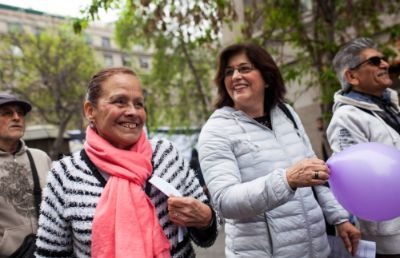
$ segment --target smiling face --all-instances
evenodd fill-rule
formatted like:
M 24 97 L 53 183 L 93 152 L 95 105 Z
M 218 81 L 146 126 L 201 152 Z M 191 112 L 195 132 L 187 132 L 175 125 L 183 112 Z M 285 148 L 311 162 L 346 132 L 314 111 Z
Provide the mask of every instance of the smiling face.
M 352 86 L 353 90 L 362 92 L 381 97 L 383 92 L 390 86 L 392 85 L 392 81 L 389 76 L 388 70 L 389 68 L 389 64 L 383 60 L 381 60 L 380 64 L 377 66 L 373 64 L 369 61 L 361 65 L 360 67 L 353 71 L 351 71 L 353 77 L 353 81 L 349 81 Z M 377 56 L 382 57 L 382 54 L 377 51 L 373 49 L 368 48 L 361 52 L 362 62 L 372 57 Z
M 7 150 L 9 149 L 10 145 L 18 145 L 19 139 L 23 137 L 25 126 L 25 121 L 24 112 L 22 108 L 18 105 L 14 104 L 5 104 L 0 106 L 0 148 Z
M 232 76 L 226 76 L 224 79 L 224 83 L 227 91 L 229 95 L 232 99 L 234 103 L 234 108 L 237 110 L 241 110 L 252 118 L 259 117 L 264 115 L 264 97 L 265 89 L 266 85 L 262 76 L 259 70 L 255 66 L 254 69 L 248 73 L 243 74 L 239 73 L 237 69 L 234 71 Z M 226 69 L 230 69 L 240 67 L 246 65 L 252 65 L 245 53 L 241 53 L 233 56 L 229 60 Z
M 141 135 L 146 119 L 146 114 L 144 108 L 144 100 L 143 93 L 138 80 L 131 75 L 127 74 L 114 74 L 101 84 L 103 91 L 95 107 L 89 102 L 85 102 L 85 113 L 88 120 L 93 122 L 99 136 L 111 143 L 115 147 L 121 149 L 129 149 L 133 144 L 137 142 Z

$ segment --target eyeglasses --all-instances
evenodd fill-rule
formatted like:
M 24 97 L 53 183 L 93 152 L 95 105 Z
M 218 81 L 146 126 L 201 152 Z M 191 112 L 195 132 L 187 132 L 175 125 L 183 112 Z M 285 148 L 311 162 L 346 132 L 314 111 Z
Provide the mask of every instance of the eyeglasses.
M 254 68 L 254 65 L 252 64 L 244 64 L 236 68 L 229 68 L 225 69 L 224 76 L 225 77 L 229 77 L 233 76 L 235 70 L 238 70 L 239 73 L 242 74 L 250 73 Z
M 388 62 L 388 58 L 384 56 L 380 57 L 378 56 L 374 56 L 362 62 L 356 66 L 352 68 L 350 68 L 350 70 L 354 70 L 361 66 L 363 64 L 369 61 L 375 66 L 379 66 L 381 62 L 381 60 L 386 61 L 384 62 Z
M 22 110 L 16 110 L 16 111 L 8 109 L 7 109 L 0 111 L 0 116 L 4 118 L 13 118 L 14 114 L 15 111 L 20 118 L 26 117 L 25 116 L 25 112 Z

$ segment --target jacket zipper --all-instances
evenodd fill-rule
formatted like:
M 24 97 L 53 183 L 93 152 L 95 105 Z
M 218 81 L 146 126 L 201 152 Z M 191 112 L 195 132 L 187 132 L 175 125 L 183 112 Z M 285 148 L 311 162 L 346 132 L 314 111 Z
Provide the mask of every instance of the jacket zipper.
M 309 243 L 310 255 L 312 258 L 312 254 L 311 233 L 309 227 L 309 222 L 306 215 L 304 204 L 301 193 L 300 194 L 300 190 L 298 193 L 302 208 L 305 215 L 304 217 L 306 222 L 307 227 L 307 231 L 309 239 Z M 281 142 L 277 136 L 275 130 L 273 132 L 276 140 L 278 141 L 285 154 L 290 165 L 291 166 L 293 165 L 286 151 L 286 150 Z
M 268 217 L 267 219 L 267 215 L 268 214 L 264 213 L 264 216 L 267 227 L 268 235 L 270 244 L 271 254 L 272 256 L 273 254 L 273 245 L 272 238 L 269 226 Z
M 254 122 L 258 125 L 272 132 L 275 138 L 279 143 L 285 154 L 288 161 L 291 166 L 293 165 L 283 145 L 277 136 L 275 130 L 272 130 L 269 128 L 256 122 Z M 309 240 L 309 244 L 310 254 L 312 258 L 312 250 L 311 237 L 311 233 L 309 227 L 309 222 L 307 218 L 307 216 L 304 216 L 307 225 L 307 229 Z M 266 213 L 264 213 L 265 221 L 267 225 L 268 233 L 269 238 L 271 246 L 271 254 L 273 254 L 273 247 L 272 240 Z M 306 214 L 304 204 L 301 193 L 299 191 L 299 198 L 301 203 L 302 209 L 304 214 Z M 271 115 L 271 125 L 273 125 L 273 118 Z M 302 138 L 299 134 L 299 132 L 295 129 L 296 132 L 300 138 Z M 255 121 L 249 117 L 252 122 Z M 307 152 L 307 147 L 306 150 Z

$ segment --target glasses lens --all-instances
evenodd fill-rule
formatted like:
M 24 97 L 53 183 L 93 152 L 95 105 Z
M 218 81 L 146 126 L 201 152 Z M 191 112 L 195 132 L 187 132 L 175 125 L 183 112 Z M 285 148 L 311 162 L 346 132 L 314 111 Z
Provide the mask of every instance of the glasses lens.
M 12 118 L 14 113 L 12 110 L 4 110 L 1 112 L 1 116 L 7 118 Z
M 226 69 L 224 75 L 226 77 L 232 76 L 234 72 L 234 69 Z
M 0 113 L 2 117 L 7 118 L 13 118 L 14 114 L 14 111 L 12 110 L 2 110 L 4 111 L 0 111 L 2 112 Z M 22 110 L 19 110 L 15 111 L 20 118 L 25 117 L 25 112 Z
M 368 59 L 371 61 L 373 65 L 378 66 L 379 66 L 381 61 L 381 57 L 375 56 Z
M 381 59 L 388 63 L 388 57 L 384 56 L 381 58 Z
M 243 74 L 251 72 L 252 68 L 251 66 L 246 66 L 248 65 L 239 67 L 238 68 L 239 73 Z
M 22 118 L 23 117 L 25 116 L 25 112 L 21 110 L 17 110 L 16 113 L 17 111 L 18 116 Z

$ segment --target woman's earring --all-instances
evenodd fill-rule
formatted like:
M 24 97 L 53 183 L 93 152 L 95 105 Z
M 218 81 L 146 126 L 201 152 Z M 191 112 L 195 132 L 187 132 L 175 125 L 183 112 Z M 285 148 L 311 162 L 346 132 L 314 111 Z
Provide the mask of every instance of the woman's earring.
M 93 121 L 91 121 L 91 124 L 90 126 L 93 130 L 94 126 Z

